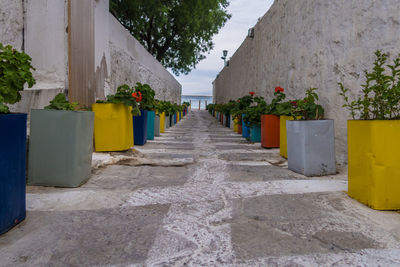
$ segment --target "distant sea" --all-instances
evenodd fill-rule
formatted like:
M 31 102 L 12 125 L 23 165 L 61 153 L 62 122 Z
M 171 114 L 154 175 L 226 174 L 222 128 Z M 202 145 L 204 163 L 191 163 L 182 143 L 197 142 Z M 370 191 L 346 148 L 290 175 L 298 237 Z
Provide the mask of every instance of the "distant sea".
M 201 105 L 200 107 L 201 109 L 205 109 L 205 103 L 207 100 L 207 104 L 213 103 L 212 102 L 212 96 L 208 96 L 190 95 L 182 95 L 181 100 L 182 104 L 184 102 L 190 102 L 191 99 L 191 105 L 192 109 L 198 109 L 199 107 L 199 101 L 201 101 Z

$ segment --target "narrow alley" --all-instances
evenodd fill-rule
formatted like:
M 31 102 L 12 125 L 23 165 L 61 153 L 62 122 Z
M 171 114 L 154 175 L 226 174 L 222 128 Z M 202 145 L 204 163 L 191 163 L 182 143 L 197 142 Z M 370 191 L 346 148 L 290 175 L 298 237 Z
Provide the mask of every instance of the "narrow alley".
M 144 146 L 135 148 L 143 157 L 164 163 L 141 165 L 129 160 L 98 169 L 87 183 L 76 189 L 51 188 L 27 186 L 27 219 L 0 238 L 0 266 L 125 266 L 129 265 L 174 266 L 190 265 L 207 266 L 242 265 L 251 266 L 298 265 L 302 266 L 325 265 L 397 265 L 400 261 L 400 223 L 397 212 L 377 212 L 346 196 L 347 186 L 346 175 L 310 178 L 288 171 L 277 150 L 262 149 L 259 144 L 252 144 L 231 130 L 222 126 L 205 111 L 193 111 L 177 125 Z

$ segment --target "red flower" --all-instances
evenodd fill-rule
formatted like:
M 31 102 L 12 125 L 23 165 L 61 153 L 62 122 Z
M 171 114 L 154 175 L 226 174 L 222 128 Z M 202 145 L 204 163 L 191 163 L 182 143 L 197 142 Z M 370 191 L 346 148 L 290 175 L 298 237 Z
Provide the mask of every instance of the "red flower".
M 278 87 L 275 88 L 275 92 L 277 93 L 280 92 L 284 92 L 284 88 L 282 88 L 278 86 Z
M 291 104 L 293 105 L 297 105 L 297 101 L 292 101 Z
M 255 95 L 255 92 L 249 92 L 250 95 L 253 96 Z
M 132 93 L 132 97 L 134 97 L 136 101 L 137 102 L 141 102 L 142 100 L 142 94 L 139 90 L 136 94 L 136 92 L 134 93 Z

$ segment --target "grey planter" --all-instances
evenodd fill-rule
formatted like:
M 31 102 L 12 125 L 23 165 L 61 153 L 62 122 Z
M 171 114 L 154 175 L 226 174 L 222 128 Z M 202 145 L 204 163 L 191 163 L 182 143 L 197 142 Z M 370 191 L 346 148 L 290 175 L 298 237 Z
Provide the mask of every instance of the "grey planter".
M 287 131 L 288 168 L 295 172 L 303 174 L 306 176 L 322 176 L 336 173 L 335 147 L 334 134 L 334 120 L 312 120 L 308 121 L 286 121 Z
M 155 116 L 154 127 L 154 135 L 155 137 L 159 137 L 160 135 L 160 116 L 158 115 Z
M 28 184 L 33 185 L 68 187 L 78 187 L 91 177 L 91 165 L 93 149 L 93 139 L 94 113 L 87 111 L 36 110 L 31 110 L 31 117 L 28 162 Z
M 171 128 L 170 127 L 170 116 L 169 115 L 165 117 L 165 129 Z
M 233 129 L 234 127 L 234 119 L 232 115 L 230 115 L 230 128 Z

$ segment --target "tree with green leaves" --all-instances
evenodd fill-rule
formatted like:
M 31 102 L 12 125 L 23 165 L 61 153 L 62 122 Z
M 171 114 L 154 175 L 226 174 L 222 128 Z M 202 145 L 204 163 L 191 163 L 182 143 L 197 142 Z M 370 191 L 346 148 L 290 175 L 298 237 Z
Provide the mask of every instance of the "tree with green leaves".
M 131 34 L 164 66 L 171 69 L 176 75 L 189 73 L 195 67 L 198 62 L 205 58 L 205 53 L 209 52 L 213 47 L 212 38 L 226 22 L 232 16 L 226 12 L 229 4 L 228 0 L 119 0 L 110 0 L 110 10 Z

